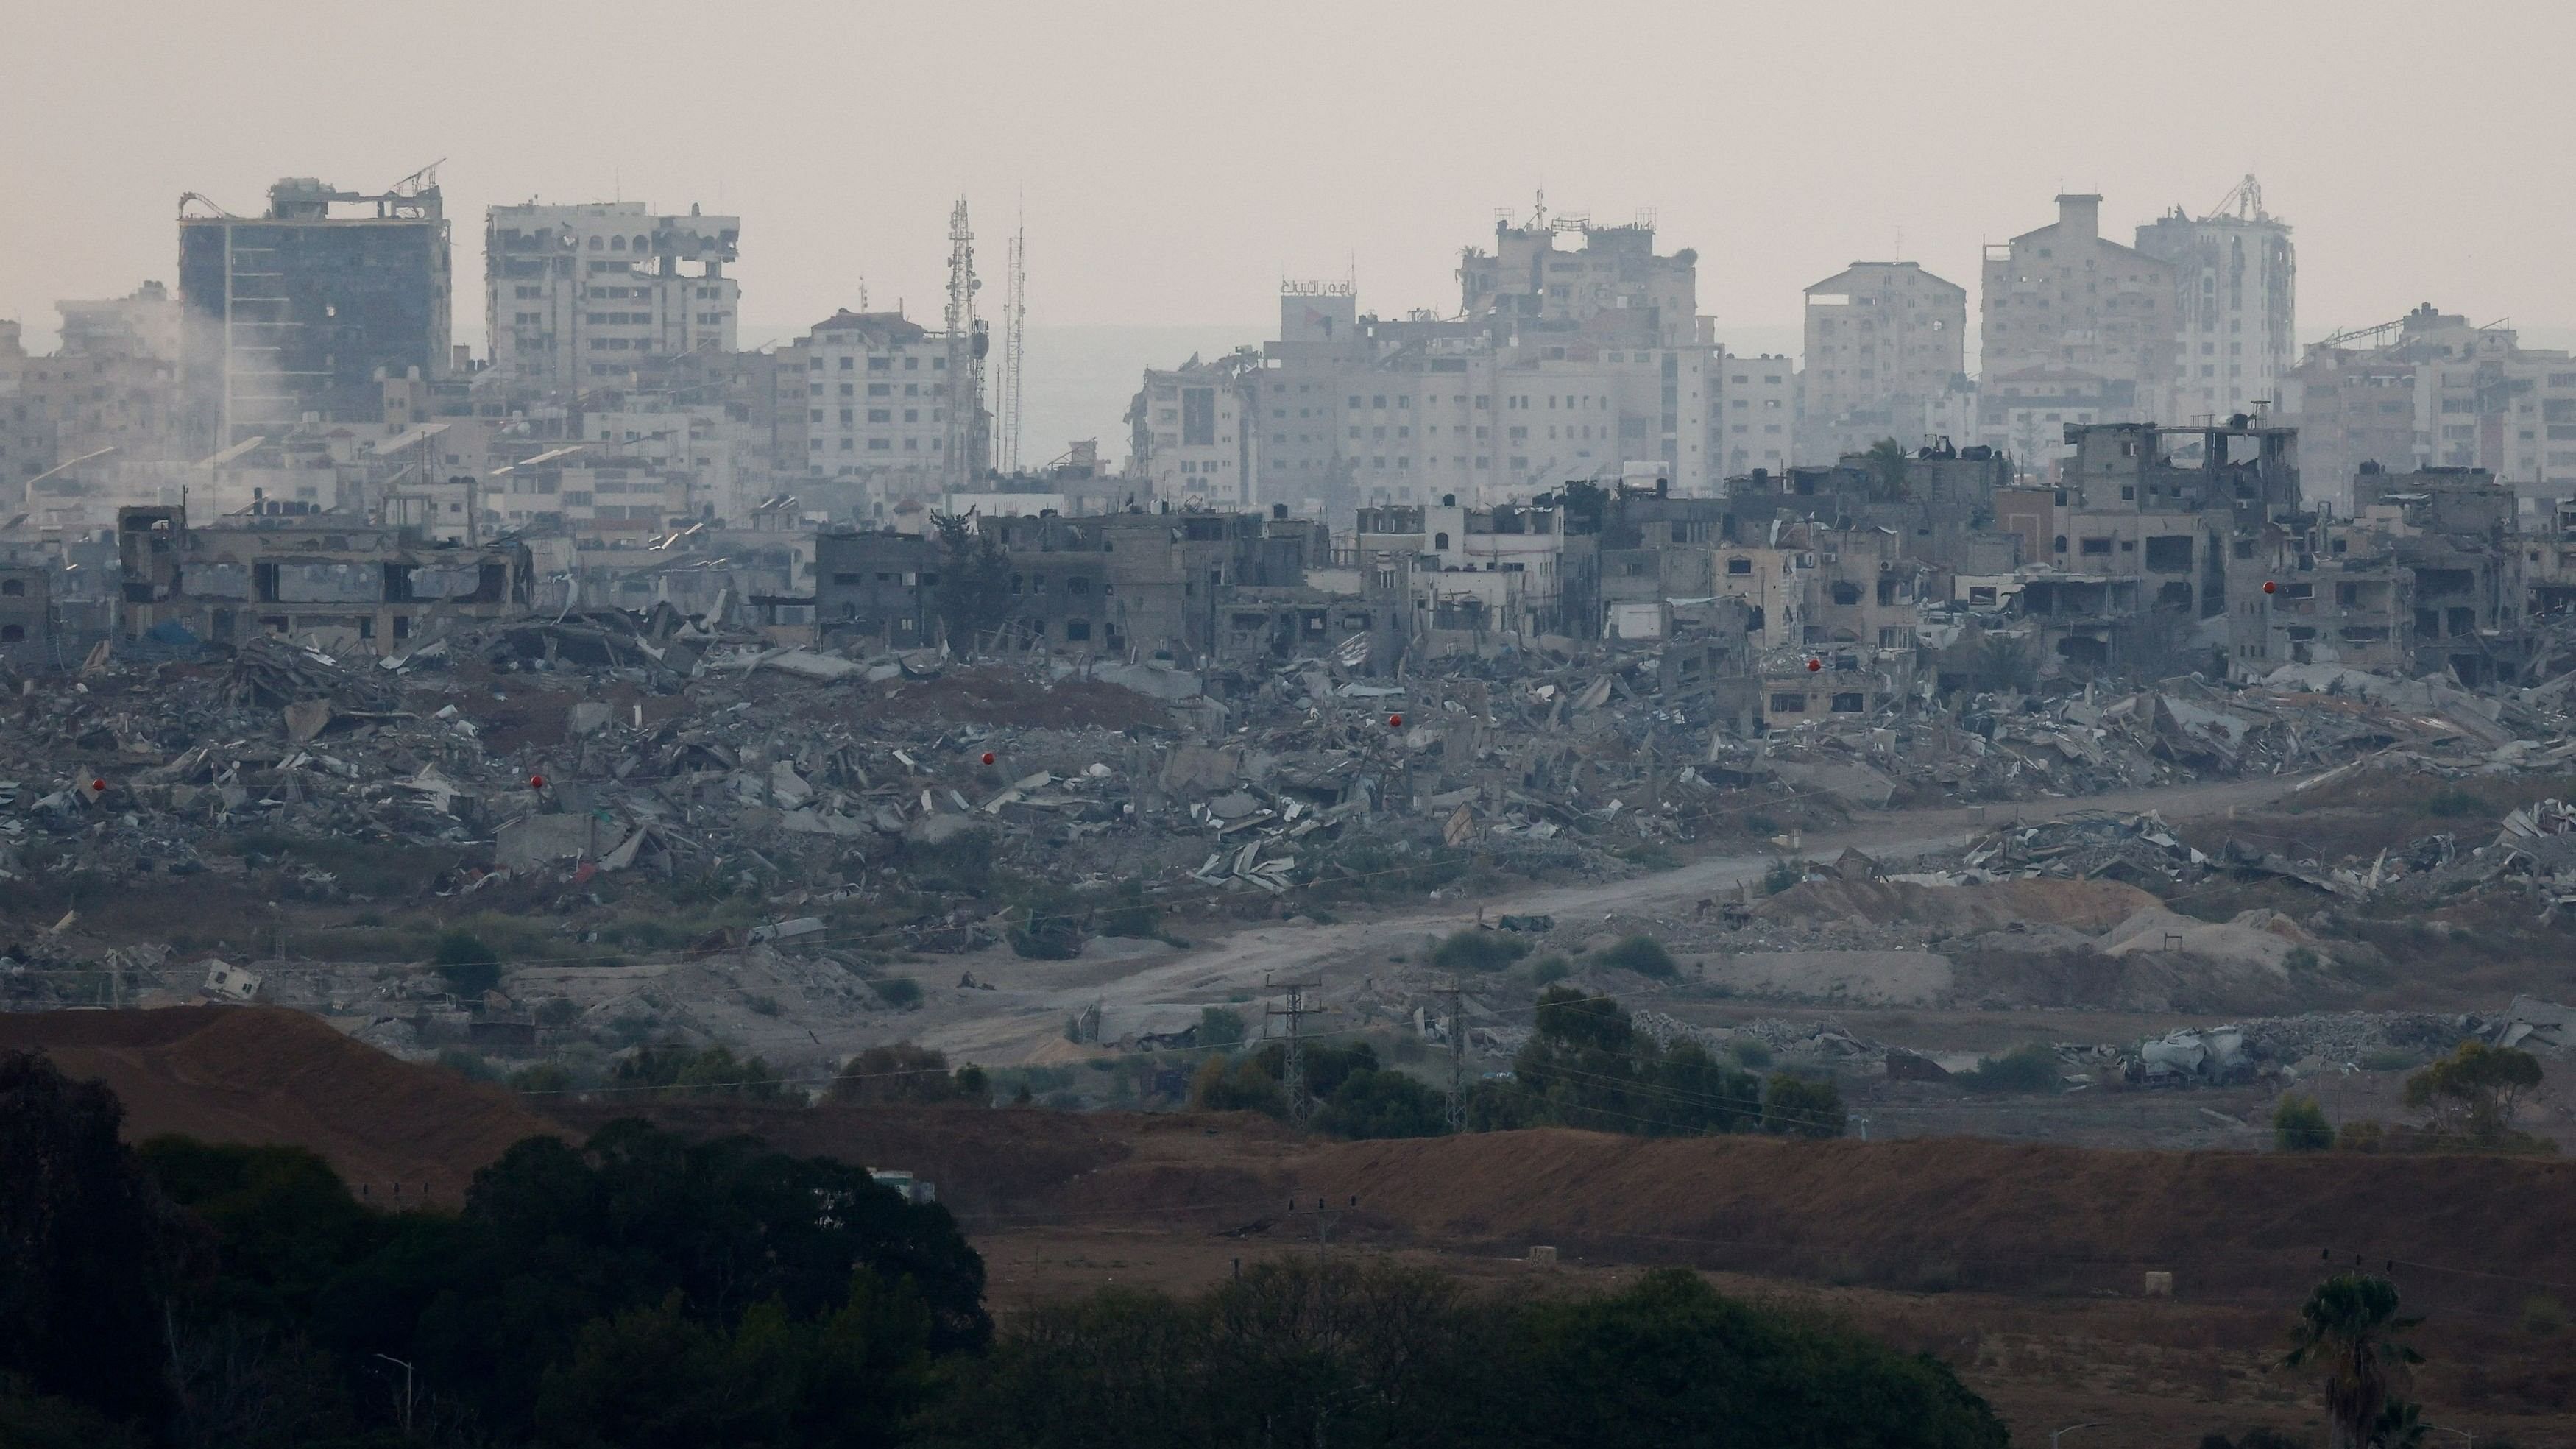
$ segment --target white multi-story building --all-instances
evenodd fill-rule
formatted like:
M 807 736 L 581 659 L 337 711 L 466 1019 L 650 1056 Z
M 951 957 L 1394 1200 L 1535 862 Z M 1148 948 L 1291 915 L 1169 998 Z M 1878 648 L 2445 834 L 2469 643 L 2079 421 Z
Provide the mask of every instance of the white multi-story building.
M 1131 455 L 1156 498 L 1178 504 L 1232 511 L 1251 506 L 1256 453 L 1255 437 L 1246 420 L 1258 404 L 1258 388 L 1246 382 L 1246 374 L 1257 371 L 1258 360 L 1246 351 L 1208 364 L 1195 359 L 1178 370 L 1146 372 L 1144 387 L 1130 407 Z
M 1155 372 L 1131 415 L 1134 469 L 1169 498 L 1233 498 L 1238 506 L 1285 504 L 1301 516 L 1456 499 L 1462 507 L 1521 500 L 1577 480 L 1660 477 L 1675 496 L 1714 496 L 1721 474 L 1711 422 L 1721 350 L 1695 308 L 1695 253 L 1654 254 L 1652 228 L 1541 220 L 1497 225 L 1494 249 L 1469 248 L 1458 271 L 1461 301 L 1457 315 L 1362 316 L 1348 282 L 1292 282 L 1282 287 L 1280 332 L 1255 355 L 1244 351 L 1200 368 L 1193 379 Z M 1181 388 L 1214 388 L 1213 426 L 1186 431 Z M 1560 236 L 1580 236 L 1580 249 L 1559 249 Z M 1777 446 L 1785 462 L 1789 443 L 1784 419 Z M 1225 416 L 1243 419 L 1228 438 Z
M 731 352 L 738 348 L 740 288 L 723 270 L 738 257 L 739 217 L 651 214 L 642 201 L 556 205 L 495 206 L 487 210 L 486 280 L 490 364 L 505 377 L 531 385 L 577 391 L 631 378 L 671 355 L 697 351 Z
M 2297 427 L 2306 495 L 2349 508 L 2353 475 L 2367 462 L 2393 474 L 2432 468 L 2482 468 L 2514 487 L 2525 512 L 2539 512 L 2576 489 L 2576 359 L 2566 351 L 2522 348 L 2513 328 L 2474 325 L 2463 315 L 2442 313 L 2425 303 L 2398 321 L 2333 337 L 2313 346 L 2285 383 L 2282 420 Z
M 1911 447 L 1918 445 L 1926 405 L 1943 402 L 1965 370 L 1966 289 L 1928 272 L 1915 262 L 1855 262 L 1841 273 L 1805 288 L 1805 341 L 1801 418 L 1795 462 L 1826 464 L 1890 436 Z
M 1718 461 L 1725 477 L 1740 476 L 1758 470 L 1776 474 L 1791 466 L 1798 428 L 1798 374 L 1793 360 L 1783 355 L 1768 354 L 1746 357 L 1721 354 L 1713 363 L 1717 376 L 1715 411 L 1711 414 L 1711 450 L 1724 449 Z
M 2279 403 L 2288 374 L 2297 362 L 2295 338 L 2295 255 L 2288 224 L 2263 211 L 2260 187 L 2250 175 L 2215 213 L 2194 219 L 2180 208 L 2136 230 L 2137 251 L 2171 264 L 2175 275 L 2174 313 L 2178 350 L 2170 424 L 2194 418 L 2219 418 Z
M 870 504 L 939 497 L 950 485 L 946 448 L 948 415 L 954 399 L 946 334 L 915 325 L 899 313 L 843 311 L 814 327 L 790 347 L 791 361 L 781 369 L 782 390 L 792 390 L 796 374 L 803 373 L 808 476 L 863 480 L 876 496 Z M 974 425 L 979 431 L 989 426 L 978 407 Z
M 1996 385 L 2010 379 L 2018 397 L 2028 398 L 2036 387 L 2051 399 L 2087 398 L 2093 422 L 2147 422 L 2170 416 L 2178 343 L 2174 324 L 2175 268 L 2171 263 L 2101 237 L 2099 195 L 2058 195 L 2059 221 L 1986 247 L 1983 268 L 1980 442 L 2009 446 L 2013 411 Z M 2066 444 L 2041 438 L 2039 453 L 2014 452 L 2025 466 L 2066 455 Z

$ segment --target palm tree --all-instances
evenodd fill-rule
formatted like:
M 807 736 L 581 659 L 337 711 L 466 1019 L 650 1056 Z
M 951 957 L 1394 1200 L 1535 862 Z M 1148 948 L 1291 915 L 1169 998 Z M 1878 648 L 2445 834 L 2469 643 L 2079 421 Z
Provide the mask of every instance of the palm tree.
M 2377 1439 L 2392 1398 L 2403 1388 L 2409 1366 L 2423 1361 L 2415 1350 L 2397 1341 L 2398 1335 L 2422 1322 L 2421 1317 L 2398 1317 L 2399 1293 L 2387 1279 L 2358 1273 L 2342 1273 L 2320 1283 L 2303 1306 L 2293 1332 L 2293 1349 L 2283 1362 L 2289 1368 L 2313 1364 L 2324 1377 L 2330 1430 L 2329 1449 L 2368 1449 Z

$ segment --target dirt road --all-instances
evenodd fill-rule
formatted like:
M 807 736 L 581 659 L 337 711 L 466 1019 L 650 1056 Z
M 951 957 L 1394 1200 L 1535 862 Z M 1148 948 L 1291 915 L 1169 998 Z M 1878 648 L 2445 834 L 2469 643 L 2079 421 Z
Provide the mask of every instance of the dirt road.
M 1303 919 L 1237 931 L 1178 951 L 1164 948 L 1068 963 L 1022 961 L 997 952 L 975 962 L 975 975 L 999 988 L 969 1001 L 935 1003 L 917 1038 L 958 1058 L 1008 1066 L 1048 1058 L 1067 1016 L 1097 1001 L 1107 1016 L 1132 1020 L 1151 1007 L 1226 1000 L 1261 991 L 1265 975 L 1348 979 L 1394 969 L 1393 957 L 1417 955 L 1427 939 L 1476 922 L 1479 909 L 1549 914 L 1562 920 L 1679 910 L 1761 878 L 1776 857 L 1767 851 L 1705 858 L 1679 868 L 1623 880 L 1533 890 L 1503 899 L 1444 903 L 1324 926 Z M 1854 846 L 1884 862 L 1902 862 L 1960 844 L 2003 820 L 2038 822 L 2091 812 L 2158 811 L 2170 819 L 2196 818 L 2268 802 L 2293 789 L 2304 776 L 2283 776 L 1967 809 L 1899 811 L 1863 816 L 1846 829 L 1806 839 L 1801 854 L 1826 859 Z

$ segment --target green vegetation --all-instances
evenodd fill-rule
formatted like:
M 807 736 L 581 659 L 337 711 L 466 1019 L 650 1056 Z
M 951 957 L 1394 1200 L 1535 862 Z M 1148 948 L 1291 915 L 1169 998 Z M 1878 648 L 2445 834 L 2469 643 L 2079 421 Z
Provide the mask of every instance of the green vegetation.
M 1436 944 L 1428 958 L 1431 965 L 1447 971 L 1494 972 L 1506 968 L 1530 952 L 1531 945 L 1517 935 L 1473 928 L 1454 933 Z
M 2008 1436 L 1991 1409 L 1934 1358 L 1900 1352 L 1803 1311 L 1727 1298 L 1686 1270 L 1659 1270 L 1614 1295 L 1472 1294 L 1437 1274 L 1375 1262 L 1315 1264 L 1296 1256 L 1246 1267 L 1242 1277 L 1191 1299 L 1118 1289 L 1020 1314 L 989 1355 L 962 1365 L 959 1385 L 927 1413 L 927 1442 L 944 1446 L 1014 1445 L 1043 1449 L 1176 1449 L 1288 1442 L 1277 1426 L 1298 1425 L 1297 1442 L 1413 1445 L 1425 1449 L 1564 1449 L 1607 1444 L 1739 1443 L 1802 1449 L 1895 1443 L 1927 1449 L 2000 1449 Z
M 1997 1057 L 1983 1057 L 1975 1067 L 1957 1075 L 1955 1080 L 1968 1091 L 1989 1094 L 2012 1094 L 2063 1093 L 2063 1075 L 2055 1053 L 2044 1044 L 2028 1043 Z
M 1726 1055 L 1736 1065 L 1750 1071 L 1759 1071 L 1771 1066 L 1774 1054 L 1768 1044 L 1757 1038 L 1748 1036 L 1737 1036 L 1726 1044 Z
M 459 996 L 478 997 L 497 986 L 502 973 L 498 954 L 480 938 L 468 932 L 453 930 L 440 935 L 431 959 L 449 990 Z
M 916 979 L 908 976 L 893 976 L 878 979 L 871 983 L 873 991 L 885 1005 L 896 1010 L 910 1010 L 918 1007 L 923 999 L 923 991 Z
M 1763 1093 L 1761 1129 L 1772 1134 L 1819 1138 L 1841 1137 L 1848 1128 L 1847 1114 L 1836 1087 L 1829 1081 L 1811 1081 L 1783 1072 L 1776 1072 L 1767 1079 Z
M 1530 984 L 1537 987 L 1542 987 L 1564 980 L 1572 974 L 1572 965 L 1563 955 L 1551 953 L 1530 964 L 1527 973 Z
M 1223 1007 L 1210 1006 L 1202 1009 L 1198 1038 L 1201 1046 L 1220 1049 L 1228 1049 L 1238 1046 L 1245 1040 L 1247 1028 L 1244 1017 L 1239 1013 Z
M 1653 979 L 1670 979 L 1677 971 L 1673 958 L 1660 942 L 1644 934 L 1632 934 L 1592 955 L 1592 962 L 1599 967 L 1630 970 Z
M 944 1053 L 910 1042 L 868 1048 L 845 1063 L 826 1092 L 825 1101 L 836 1105 L 990 1103 L 991 1080 L 982 1068 L 969 1064 L 952 1070 Z
M 2313 1369 L 2324 1381 L 2325 1405 L 2337 1444 L 2409 1443 L 2405 1436 L 2385 1433 L 2409 1423 L 2412 1407 L 2401 1399 L 2412 1365 L 2422 1362 L 2420 1354 L 2400 1341 L 2403 1334 L 2422 1320 L 2398 1316 L 2400 1298 L 2396 1287 L 2385 1278 L 2346 1272 L 2320 1282 L 2300 1311 L 2284 1367 Z
M 1367 1069 L 1348 1073 L 1327 1097 L 1316 1119 L 1319 1128 L 1334 1135 L 1356 1139 L 1438 1136 L 1446 1130 L 1446 1105 L 1444 1097 L 1419 1080 L 1400 1071 Z
M 1516 1055 L 1510 1080 L 1482 1082 L 1469 1097 L 1468 1120 L 1478 1131 L 1553 1124 L 1648 1136 L 1748 1131 L 1762 1124 L 1763 1093 L 1758 1077 L 1721 1064 L 1693 1041 L 1679 1040 L 1666 1047 L 1634 1029 L 1630 1017 L 1612 998 L 1587 995 L 1571 987 L 1554 986 L 1541 993 L 1536 1004 L 1533 1038 Z M 1785 1109 L 1804 1117 L 1805 1107 Z
M 696 1050 L 677 1043 L 644 1046 L 617 1062 L 610 1075 L 610 1087 L 628 1092 L 658 1089 L 672 1095 L 737 1097 L 754 1100 L 777 1100 L 784 1094 L 775 1070 L 759 1055 L 739 1060 L 729 1048 L 718 1045 Z
M 2542 1072 L 2536 1057 L 2517 1049 L 2492 1047 L 2472 1038 L 2461 1043 L 2453 1053 L 2406 1079 L 2405 1102 L 2410 1109 L 2431 1112 L 2436 1131 L 2457 1141 L 2487 1147 L 2519 1145 L 2511 1124 L 2521 1096 L 2541 1085 Z
M 1775 859 L 1766 872 L 1762 882 L 1762 889 L 1765 895 L 1777 895 L 1802 883 L 1806 875 L 1806 863 L 1784 857 Z
M 2277 1149 L 2289 1153 L 2328 1151 L 2335 1145 L 2335 1133 L 2318 1101 L 2312 1096 L 2289 1094 L 2281 1098 L 2272 1117 Z

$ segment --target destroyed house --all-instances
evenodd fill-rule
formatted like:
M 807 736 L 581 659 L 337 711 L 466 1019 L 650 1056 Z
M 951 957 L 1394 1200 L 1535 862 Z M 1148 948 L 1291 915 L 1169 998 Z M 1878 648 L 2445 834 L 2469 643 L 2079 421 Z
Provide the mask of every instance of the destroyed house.
M 886 531 L 839 530 L 822 532 L 815 537 L 814 594 L 818 637 L 877 640 L 892 648 L 918 648 L 935 643 L 929 597 L 938 584 L 939 543 L 935 537 Z
M 531 571 L 528 550 L 517 542 L 476 548 L 426 543 L 416 531 L 329 513 L 235 517 L 193 529 L 182 507 L 128 507 L 119 510 L 120 637 L 132 641 L 170 622 L 213 644 L 236 645 L 264 635 L 321 636 L 325 643 L 382 654 L 401 653 L 412 639 L 431 637 L 448 619 L 505 620 L 529 611 Z
M 2337 522 L 2302 531 L 2268 526 L 2254 540 L 2254 568 L 2242 570 L 2230 603 L 2230 674 L 2255 678 L 2283 665 L 2322 664 L 2396 675 L 2412 671 L 2414 642 L 2414 572 L 2398 564 L 2391 539 L 2373 529 Z M 2262 582 L 2274 585 L 2271 593 L 2262 592 Z
M 0 566 L 0 660 L 17 669 L 62 668 L 64 647 L 52 606 L 52 587 L 55 571 L 43 566 Z

